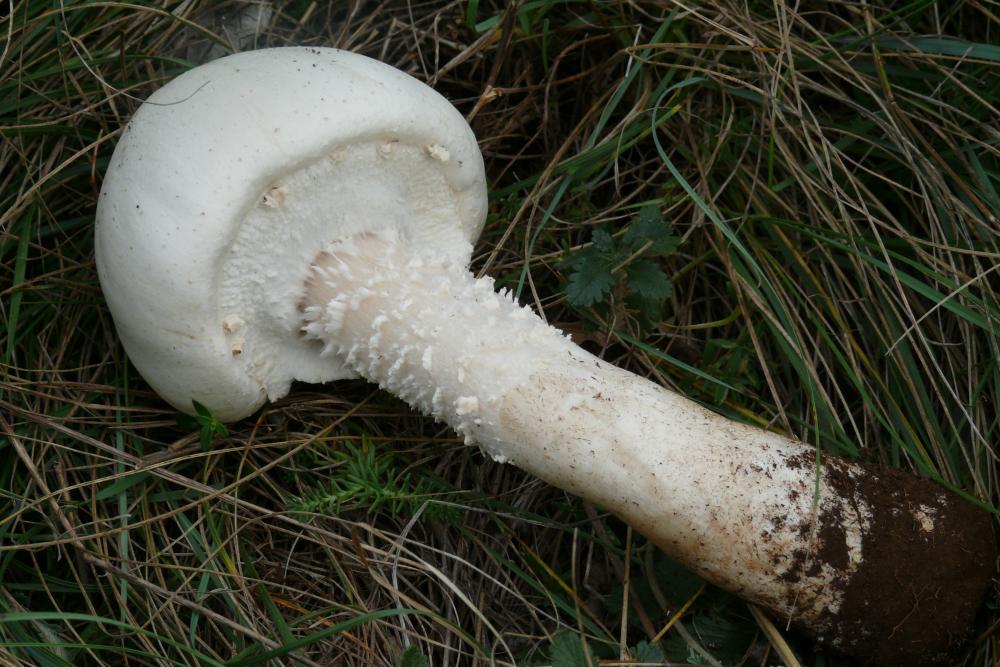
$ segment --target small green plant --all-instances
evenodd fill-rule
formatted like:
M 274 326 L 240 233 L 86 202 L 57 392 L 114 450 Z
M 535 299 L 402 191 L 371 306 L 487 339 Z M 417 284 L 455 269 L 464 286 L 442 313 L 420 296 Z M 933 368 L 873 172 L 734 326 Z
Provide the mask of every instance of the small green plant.
M 422 469 L 410 469 L 410 463 L 389 447 L 376 447 L 367 437 L 362 436 L 358 445 L 348 442 L 334 456 L 342 461 L 344 465 L 335 469 L 334 476 L 326 482 L 304 492 L 289 503 L 290 510 L 312 513 L 333 514 L 349 509 L 365 508 L 368 514 L 384 511 L 392 516 L 410 517 L 425 505 L 424 517 L 454 525 L 461 522 L 462 512 L 456 505 L 456 493 L 453 487 Z
M 643 207 L 631 221 L 625 232 L 615 237 L 605 229 L 599 228 L 593 231 L 590 245 L 573 253 L 562 262 L 561 266 L 568 271 L 568 281 L 565 290 L 569 303 L 580 309 L 608 302 L 619 286 L 623 287 L 627 306 L 633 311 L 642 326 L 647 327 L 662 319 L 662 303 L 671 293 L 672 283 L 656 258 L 669 256 L 676 248 L 677 242 L 657 205 L 650 204 Z
M 228 437 L 229 432 L 226 426 L 214 416 L 208 408 L 197 401 L 192 400 L 196 416 L 182 415 L 178 417 L 178 422 L 181 427 L 189 430 L 200 429 L 200 443 L 203 451 L 207 451 L 215 437 Z
M 761 381 L 757 368 L 754 350 L 740 341 L 717 338 L 708 338 L 705 342 L 700 366 L 705 372 L 722 381 L 712 387 L 713 398 L 718 404 L 722 404 L 733 389 L 740 390 L 747 388 L 757 389 Z
M 417 646 L 410 646 L 402 653 L 397 663 L 397 667 L 429 667 L 429 660 Z
M 561 632 L 553 637 L 549 650 L 552 667 L 578 667 L 598 664 L 598 660 L 589 644 L 580 636 L 571 632 Z
M 557 634 L 553 637 L 548 650 L 549 657 L 552 667 L 585 667 L 589 665 L 596 667 L 601 663 L 601 658 L 613 659 L 614 653 L 609 651 L 609 645 L 593 646 L 577 633 L 566 631 Z M 658 664 L 664 662 L 665 657 L 662 651 L 656 646 L 645 641 L 641 641 L 630 649 L 631 659 L 639 663 Z

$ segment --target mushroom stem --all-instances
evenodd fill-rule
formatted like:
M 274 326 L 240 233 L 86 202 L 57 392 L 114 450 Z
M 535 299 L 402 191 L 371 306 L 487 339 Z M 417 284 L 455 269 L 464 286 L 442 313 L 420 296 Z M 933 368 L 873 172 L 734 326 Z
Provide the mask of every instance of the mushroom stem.
M 730 421 L 662 387 L 597 359 L 503 293 L 496 294 L 490 278 L 475 279 L 466 268 L 421 255 L 385 230 L 336 243 L 317 258 L 304 296 L 305 332 L 360 375 L 447 424 L 498 460 L 510 462 L 617 515 L 677 560 L 715 584 L 756 603 L 835 648 L 883 662 L 926 660 L 966 632 L 992 571 L 989 515 L 924 479 L 826 457 L 820 463 L 814 448 L 771 432 Z M 905 580 L 911 572 L 934 573 L 934 590 L 917 588 L 927 582 Z M 933 632 L 918 622 L 933 610 Z M 874 588 L 888 582 L 894 594 L 878 595 Z

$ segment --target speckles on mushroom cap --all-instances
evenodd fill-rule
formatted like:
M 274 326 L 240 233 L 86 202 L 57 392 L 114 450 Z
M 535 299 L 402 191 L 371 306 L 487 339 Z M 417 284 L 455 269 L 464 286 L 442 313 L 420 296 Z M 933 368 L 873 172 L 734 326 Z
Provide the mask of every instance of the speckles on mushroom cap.
M 193 399 L 206 404 L 224 421 L 240 418 L 285 392 L 293 379 L 324 381 L 346 376 L 349 372 L 332 361 L 309 363 L 318 350 L 284 345 L 299 324 L 289 315 L 298 295 L 275 311 L 267 327 L 280 329 L 277 341 L 263 338 L 255 310 L 234 311 L 232 293 L 223 304 L 222 288 L 240 282 L 234 266 L 264 266 L 287 289 L 286 270 L 294 273 L 299 283 L 317 248 L 341 237 L 346 210 L 351 210 L 350 233 L 365 225 L 400 224 L 409 238 L 433 243 L 445 252 L 468 255 L 484 221 L 486 200 L 482 160 L 474 137 L 461 115 L 432 89 L 396 69 L 359 55 L 332 49 L 286 48 L 240 53 L 186 72 L 150 97 L 123 132 L 106 177 L 98 209 L 96 239 L 99 274 L 117 329 L 131 360 L 157 392 L 176 407 L 190 413 Z M 420 167 L 437 175 L 434 187 L 420 188 L 435 179 L 416 178 L 409 188 L 418 199 L 386 201 L 371 206 L 372 217 L 362 222 L 364 199 L 382 199 L 382 190 L 354 182 L 349 202 L 339 205 L 332 195 L 310 210 L 326 224 L 295 222 L 273 235 L 240 231 L 247 220 L 305 209 L 294 186 L 297 171 L 304 178 L 318 175 L 314 166 L 350 157 L 355 143 L 394 147 L 384 162 L 420 156 Z M 443 189 L 450 226 L 420 226 L 435 216 L 426 214 Z M 252 248 L 261 254 L 252 262 L 231 261 L 234 247 Z M 243 321 L 241 332 L 224 331 L 223 320 L 235 317 Z M 303 239 L 303 249 L 274 251 L 277 243 L 292 242 Z M 248 282 L 267 283 L 259 272 L 245 277 Z M 407 191 L 398 177 L 389 192 Z M 281 255 L 268 264 L 267 254 Z

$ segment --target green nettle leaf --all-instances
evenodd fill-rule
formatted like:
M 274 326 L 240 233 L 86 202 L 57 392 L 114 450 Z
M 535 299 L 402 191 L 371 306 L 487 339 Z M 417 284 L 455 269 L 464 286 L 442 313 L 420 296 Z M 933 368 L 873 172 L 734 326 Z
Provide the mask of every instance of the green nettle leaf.
M 605 229 L 593 229 L 590 246 L 572 254 L 561 262 L 561 266 L 569 270 L 566 292 L 570 304 L 576 307 L 588 307 L 605 301 L 622 277 L 612 273 L 613 268 L 629 260 L 625 273 L 630 293 L 629 302 L 639 313 L 639 317 L 645 327 L 659 319 L 663 300 L 671 293 L 671 281 L 655 262 L 640 256 L 666 256 L 676 248 L 677 242 L 657 205 L 651 204 L 642 208 L 632 220 L 627 230 L 618 239 Z
M 421 651 L 417 646 L 409 646 L 401 656 L 397 664 L 400 667 L 429 667 L 429 660 Z
M 594 655 L 590 647 L 581 636 L 570 632 L 558 633 L 553 639 L 550 648 L 550 656 L 552 667 L 585 667 L 589 665 L 597 665 L 598 661 Z
M 679 241 L 674 235 L 669 235 L 661 239 L 654 240 L 653 245 L 649 248 L 648 252 L 661 257 L 667 257 L 676 251 Z
M 569 302 L 573 305 L 579 307 L 588 307 L 603 300 L 605 296 L 609 294 L 615 282 L 615 278 L 611 271 L 606 259 L 596 252 L 589 252 L 583 251 L 572 261 L 573 271 L 569 278 L 566 291 Z
M 647 252 L 662 256 L 668 255 L 676 249 L 677 240 L 673 235 L 658 206 L 650 204 L 643 207 L 634 218 L 622 238 L 621 243 L 630 254 L 635 252 L 648 243 L 653 242 Z
M 632 291 L 644 298 L 658 303 L 670 295 L 672 287 L 671 281 L 653 260 L 636 260 L 627 267 L 628 284 Z

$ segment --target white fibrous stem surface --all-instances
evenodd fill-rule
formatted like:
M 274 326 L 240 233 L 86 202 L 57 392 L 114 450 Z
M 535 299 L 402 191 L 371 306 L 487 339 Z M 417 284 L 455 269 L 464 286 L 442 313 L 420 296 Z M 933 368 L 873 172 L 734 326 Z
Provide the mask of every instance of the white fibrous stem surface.
M 465 267 L 436 259 L 384 230 L 333 244 L 316 260 L 303 303 L 306 335 L 357 373 L 406 401 L 416 409 L 447 424 L 498 461 L 512 463 L 619 516 L 675 558 L 722 587 L 772 608 L 792 619 L 822 625 L 823 614 L 836 613 L 844 583 L 862 561 L 861 538 L 870 516 L 864 504 L 841 498 L 825 480 L 816 481 L 815 449 L 778 435 L 726 419 L 658 385 L 609 364 L 582 349 L 504 291 L 497 293 L 490 278 L 475 279 Z M 815 557 L 825 537 L 839 542 L 827 548 L 838 555 L 833 563 Z M 823 517 L 839 525 L 823 526 Z

